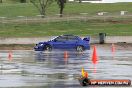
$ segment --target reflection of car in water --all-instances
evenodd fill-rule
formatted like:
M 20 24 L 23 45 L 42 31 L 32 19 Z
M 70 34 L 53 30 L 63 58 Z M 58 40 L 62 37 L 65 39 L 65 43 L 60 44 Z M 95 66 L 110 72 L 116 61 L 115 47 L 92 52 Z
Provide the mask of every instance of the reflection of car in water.
M 48 51 L 52 51 L 52 49 L 76 49 L 78 51 L 83 51 L 87 49 L 88 51 L 90 48 L 90 42 L 89 44 L 90 38 L 88 37 L 83 38 L 85 39 L 81 39 L 80 37 L 72 35 L 61 35 L 63 36 L 59 36 L 52 40 L 45 42 L 40 42 L 37 44 L 36 45 L 34 48 L 35 51 L 43 51 L 47 50 Z

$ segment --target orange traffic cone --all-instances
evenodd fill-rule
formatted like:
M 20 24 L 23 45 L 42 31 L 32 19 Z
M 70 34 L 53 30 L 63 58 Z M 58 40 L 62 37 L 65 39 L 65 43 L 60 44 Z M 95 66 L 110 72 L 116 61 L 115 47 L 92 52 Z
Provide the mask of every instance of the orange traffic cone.
M 93 64 L 96 64 L 98 59 L 97 57 L 96 46 L 94 46 L 92 59 Z
M 8 55 L 8 60 L 11 61 L 12 61 L 12 51 L 10 51 Z

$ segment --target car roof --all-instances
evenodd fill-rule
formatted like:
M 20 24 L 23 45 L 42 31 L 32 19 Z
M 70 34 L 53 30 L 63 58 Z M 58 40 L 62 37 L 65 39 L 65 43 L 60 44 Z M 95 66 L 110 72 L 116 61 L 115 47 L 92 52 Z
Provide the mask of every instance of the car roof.
M 65 35 L 60 35 L 63 36 L 68 36 L 66 37 L 70 36 L 79 37 L 71 34 L 67 34 Z
M 61 35 L 64 36 L 75 36 L 71 34 L 64 34 L 66 35 Z

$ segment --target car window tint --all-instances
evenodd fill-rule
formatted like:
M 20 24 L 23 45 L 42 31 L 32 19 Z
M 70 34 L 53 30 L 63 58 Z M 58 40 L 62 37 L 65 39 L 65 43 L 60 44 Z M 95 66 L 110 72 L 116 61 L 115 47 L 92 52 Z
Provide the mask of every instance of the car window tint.
M 75 36 L 68 36 L 68 41 L 78 41 L 78 38 Z
M 66 41 L 67 39 L 67 37 L 65 36 L 60 36 L 56 38 L 56 41 Z

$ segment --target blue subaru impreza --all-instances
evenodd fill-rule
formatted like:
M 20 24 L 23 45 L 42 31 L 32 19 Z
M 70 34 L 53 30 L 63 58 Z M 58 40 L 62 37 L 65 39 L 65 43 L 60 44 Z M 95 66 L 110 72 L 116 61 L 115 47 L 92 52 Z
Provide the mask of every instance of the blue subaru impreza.
M 59 36 L 55 38 L 52 40 L 45 42 L 40 42 L 37 44 L 36 45 L 34 48 L 35 51 L 52 51 L 54 49 L 65 49 L 63 50 L 72 49 L 76 49 L 76 51 L 79 51 L 90 50 L 90 37 L 86 37 L 82 39 L 80 37 L 72 35 L 63 35 Z

